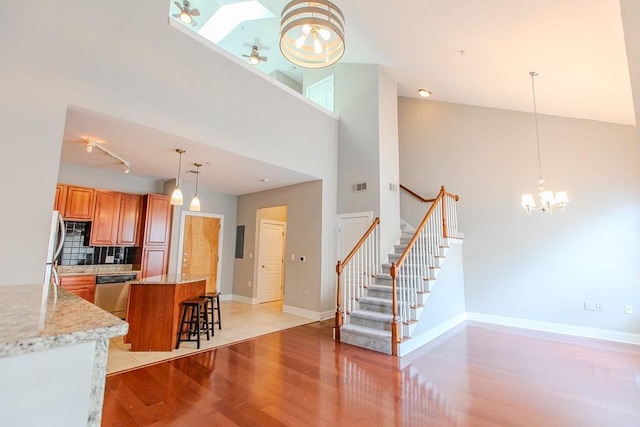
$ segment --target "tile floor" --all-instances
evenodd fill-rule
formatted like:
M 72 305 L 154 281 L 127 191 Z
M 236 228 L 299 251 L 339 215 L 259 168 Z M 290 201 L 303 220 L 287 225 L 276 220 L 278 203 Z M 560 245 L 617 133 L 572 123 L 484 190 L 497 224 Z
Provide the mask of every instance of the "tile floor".
M 117 337 L 110 341 L 107 364 L 107 375 L 121 372 L 203 351 L 277 331 L 313 322 L 315 320 L 282 312 L 283 301 L 252 305 L 233 301 L 221 301 L 222 327 L 220 331 L 216 326 L 215 335 L 209 342 L 205 338 L 201 343 L 201 349 L 196 349 L 196 343 L 181 343 L 180 349 L 169 352 L 130 352 L 130 344 L 123 343 L 123 337 Z

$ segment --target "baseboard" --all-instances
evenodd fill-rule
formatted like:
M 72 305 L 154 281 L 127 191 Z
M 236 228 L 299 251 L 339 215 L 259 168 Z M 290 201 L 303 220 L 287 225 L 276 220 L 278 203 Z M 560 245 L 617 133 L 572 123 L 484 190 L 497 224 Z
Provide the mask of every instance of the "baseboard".
M 411 339 L 400 344 L 398 348 L 398 356 L 402 357 L 421 347 L 465 321 L 468 318 L 465 312 L 436 326 L 412 338 Z
M 309 318 L 315 320 L 323 320 L 331 318 L 335 315 L 333 311 L 317 312 L 287 305 L 283 305 L 283 312 L 303 317 Z
M 231 300 L 243 303 L 250 304 L 257 304 L 258 302 L 257 298 L 252 298 L 244 296 L 234 294 L 232 295 L 226 297 L 228 298 L 220 298 L 223 300 Z
M 481 322 L 521 328 L 575 336 L 600 339 L 626 343 L 640 345 L 640 334 L 627 333 L 584 327 L 562 324 L 501 316 L 466 312 L 466 319 Z

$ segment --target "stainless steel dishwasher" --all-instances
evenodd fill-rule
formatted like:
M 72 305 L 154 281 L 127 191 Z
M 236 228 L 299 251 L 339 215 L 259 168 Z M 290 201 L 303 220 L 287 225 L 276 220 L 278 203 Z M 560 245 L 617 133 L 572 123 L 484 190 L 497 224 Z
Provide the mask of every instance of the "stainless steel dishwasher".
M 130 274 L 122 274 L 100 275 L 96 276 L 95 305 L 105 310 L 122 319 L 125 319 L 129 290 L 129 282 L 136 280 L 137 274 L 134 273 Z

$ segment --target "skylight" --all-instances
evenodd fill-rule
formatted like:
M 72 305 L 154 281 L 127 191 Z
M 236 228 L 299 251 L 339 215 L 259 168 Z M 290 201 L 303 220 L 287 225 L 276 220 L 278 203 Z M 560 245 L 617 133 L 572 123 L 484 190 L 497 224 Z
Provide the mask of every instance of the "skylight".
M 215 13 L 200 29 L 198 33 L 209 40 L 217 44 L 223 39 L 241 23 L 245 21 L 275 17 L 275 15 L 256 0 L 250 0 L 232 4 L 221 6 Z

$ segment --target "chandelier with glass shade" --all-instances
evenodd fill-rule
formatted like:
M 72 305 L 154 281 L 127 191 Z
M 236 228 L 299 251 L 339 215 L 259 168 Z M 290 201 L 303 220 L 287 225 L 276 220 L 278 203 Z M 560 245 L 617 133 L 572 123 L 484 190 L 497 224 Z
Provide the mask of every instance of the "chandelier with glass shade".
M 535 86 L 535 78 L 539 74 L 533 71 L 529 73 L 531 77 L 533 97 L 533 101 L 535 124 L 537 149 L 539 177 L 538 181 L 539 187 L 538 194 L 540 205 L 538 207 L 532 194 L 526 194 L 522 195 L 521 204 L 528 214 L 531 215 L 533 211 L 541 211 L 546 213 L 550 213 L 554 210 L 558 209 L 564 212 L 569 202 L 568 194 L 564 191 L 559 191 L 555 192 L 544 189 L 544 181 L 542 170 L 541 151 L 538 128 L 538 121 Z
M 329 66 L 335 63 L 343 56 L 345 49 L 344 26 L 344 17 L 340 9 L 330 1 L 324 0 L 309 1 L 305 0 L 293 0 L 286 5 L 282 12 L 280 32 L 280 49 L 284 57 L 293 64 L 305 68 L 321 68 Z

